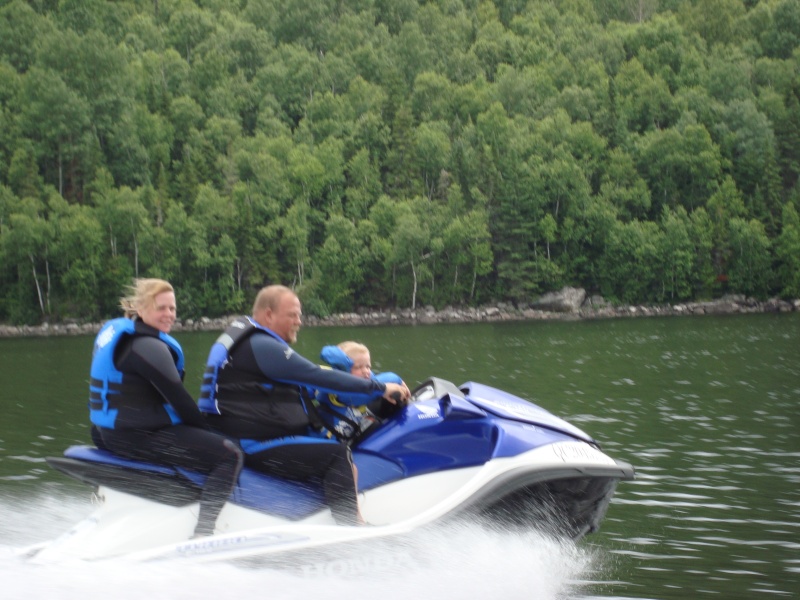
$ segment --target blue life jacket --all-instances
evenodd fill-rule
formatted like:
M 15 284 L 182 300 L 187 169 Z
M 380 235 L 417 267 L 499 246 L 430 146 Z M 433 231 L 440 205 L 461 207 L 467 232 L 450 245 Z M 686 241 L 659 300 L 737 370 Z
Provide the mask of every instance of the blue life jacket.
M 184 355 L 180 344 L 169 335 L 146 326 L 143 322 L 126 318 L 116 318 L 104 324 L 95 340 L 90 375 L 90 397 L 89 401 L 90 419 L 94 425 L 110 429 L 118 428 L 155 429 L 182 421 L 169 403 L 165 401 L 152 384 L 138 376 L 121 372 L 115 365 L 114 358 L 117 347 L 124 337 L 141 335 L 156 337 L 167 344 L 175 361 L 175 365 L 182 378 L 184 373 Z
M 319 413 L 325 422 L 326 428 L 334 432 L 337 437 L 347 440 L 355 437 L 362 432 L 375 421 L 375 416 L 370 409 L 377 403 L 383 403 L 382 398 L 365 404 L 360 396 L 353 396 L 346 394 L 333 394 L 321 392 L 316 395 L 316 400 L 320 408 Z M 354 362 L 339 346 L 325 346 L 320 355 L 323 360 L 334 369 L 350 373 Z M 392 372 L 385 372 L 371 375 L 371 379 L 384 383 L 403 383 L 402 377 Z
M 259 372 L 235 367 L 231 358 L 240 345 L 254 335 L 268 335 L 282 345 L 289 347 L 278 335 L 247 317 L 237 317 L 211 347 L 203 377 L 198 405 L 200 411 L 209 416 L 209 424 L 233 438 L 263 440 L 288 436 L 307 435 L 322 426 L 317 417 L 309 412 L 305 397 L 307 393 L 303 387 L 274 380 Z
M 217 339 L 211 347 L 204 372 L 198 406 L 201 412 L 208 414 L 221 415 L 217 399 L 219 371 L 228 363 L 233 348 L 254 332 L 256 327 L 261 327 L 246 317 L 237 317 Z

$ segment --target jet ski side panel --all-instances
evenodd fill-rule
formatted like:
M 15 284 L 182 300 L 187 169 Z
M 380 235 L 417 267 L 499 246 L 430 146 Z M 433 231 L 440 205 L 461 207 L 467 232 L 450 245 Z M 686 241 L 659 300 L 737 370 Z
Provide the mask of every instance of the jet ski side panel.
M 493 456 L 498 437 L 497 428 L 493 422 L 486 418 L 486 414 L 463 400 L 446 396 L 442 399 L 419 401 L 407 406 L 373 434 L 361 442 L 354 451 L 380 457 L 397 465 L 405 478 L 441 470 L 481 465 Z
M 166 505 L 178 507 L 197 502 L 200 496 L 200 489 L 174 470 L 170 469 L 142 469 L 124 465 L 65 457 L 48 457 L 46 460 L 49 465 L 67 475 L 95 487 L 105 486 L 134 495 L 145 497 Z
M 152 464 L 119 457 L 107 451 L 87 446 L 71 446 L 65 453 L 64 457 L 48 457 L 47 462 L 56 469 L 80 481 L 96 487 L 104 486 L 171 506 L 184 506 L 198 501 L 205 476 L 183 469 Z M 292 520 L 302 519 L 325 507 L 321 485 L 313 483 L 303 483 L 276 478 L 244 468 L 231 499 L 237 504 Z

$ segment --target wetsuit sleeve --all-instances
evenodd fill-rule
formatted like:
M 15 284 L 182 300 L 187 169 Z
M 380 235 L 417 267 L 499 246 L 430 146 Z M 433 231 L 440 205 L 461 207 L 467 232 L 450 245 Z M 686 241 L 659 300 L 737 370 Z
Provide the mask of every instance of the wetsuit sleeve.
M 168 346 L 160 340 L 152 337 L 136 336 L 126 345 L 120 348 L 116 358 L 118 368 L 137 375 L 149 382 L 156 388 L 159 393 L 174 409 L 183 423 L 204 428 L 208 427 L 197 406 L 194 399 L 184 386 Z
M 280 382 L 312 388 L 324 392 L 337 394 L 346 393 L 361 395 L 366 400 L 376 399 L 385 393 L 386 385 L 378 381 L 360 378 L 344 372 L 323 368 L 319 365 L 308 360 L 292 350 L 289 346 L 282 344 L 266 335 L 260 335 L 249 338 L 258 367 L 266 377 Z
M 348 406 L 359 406 L 367 404 L 370 404 L 370 401 L 365 401 L 365 397 L 362 395 L 354 395 L 346 393 L 340 393 L 335 397 L 338 403 Z M 402 384 L 403 380 L 396 374 L 392 372 L 383 372 L 385 373 L 374 374 L 373 379 L 383 383 L 393 383 Z

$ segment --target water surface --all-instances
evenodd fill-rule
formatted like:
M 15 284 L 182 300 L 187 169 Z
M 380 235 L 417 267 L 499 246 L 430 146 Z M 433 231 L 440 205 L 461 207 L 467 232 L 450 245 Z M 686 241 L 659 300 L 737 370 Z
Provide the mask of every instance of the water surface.
M 299 598 L 314 593 L 342 592 L 357 597 L 413 598 L 423 592 L 429 598 L 630 598 L 649 599 L 794 597 L 800 589 L 800 366 L 797 356 L 800 314 L 455 325 L 303 329 L 296 350 L 314 359 L 323 345 L 354 338 L 370 346 L 374 369 L 397 371 L 411 386 L 433 375 L 461 383 L 472 380 L 504 389 L 538 403 L 589 432 L 611 454 L 637 467 L 637 480 L 621 484 L 601 531 L 576 545 L 556 545 L 534 533 L 500 534 L 475 526 L 423 538 L 424 559 L 376 576 L 321 572 L 303 579 L 287 573 L 240 571 L 228 565 L 179 572 L 161 567 L 112 567 L 101 573 L 83 566 L 32 569 L 0 554 L 0 574 L 15 596 L 32 598 L 50 596 L 87 599 L 106 597 L 109 585 L 124 584 L 131 597 L 178 598 L 217 592 L 225 596 L 269 589 L 274 598 Z M 91 337 L 0 340 L 0 367 L 4 413 L 0 433 L 0 542 L 6 549 L 50 538 L 90 511 L 89 489 L 48 469 L 43 458 L 88 440 L 86 393 Z M 198 393 L 203 360 L 215 333 L 176 334 L 187 354 L 187 386 Z

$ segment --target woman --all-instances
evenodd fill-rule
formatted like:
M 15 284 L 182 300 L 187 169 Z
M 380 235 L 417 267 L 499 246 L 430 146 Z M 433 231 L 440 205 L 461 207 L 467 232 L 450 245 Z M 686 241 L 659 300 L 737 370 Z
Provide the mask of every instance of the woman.
M 201 493 L 198 522 L 194 532 L 195 537 L 213 534 L 217 517 L 237 481 L 243 462 L 243 453 L 235 443 L 209 429 L 193 398 L 183 386 L 184 357 L 181 347 L 169 334 L 176 318 L 176 302 L 173 286 L 161 279 L 136 279 L 129 295 L 120 300 L 125 317 L 110 320 L 102 327 L 95 341 L 91 369 L 89 415 L 93 424 L 92 437 L 97 445 L 123 457 L 191 469 L 208 475 Z

